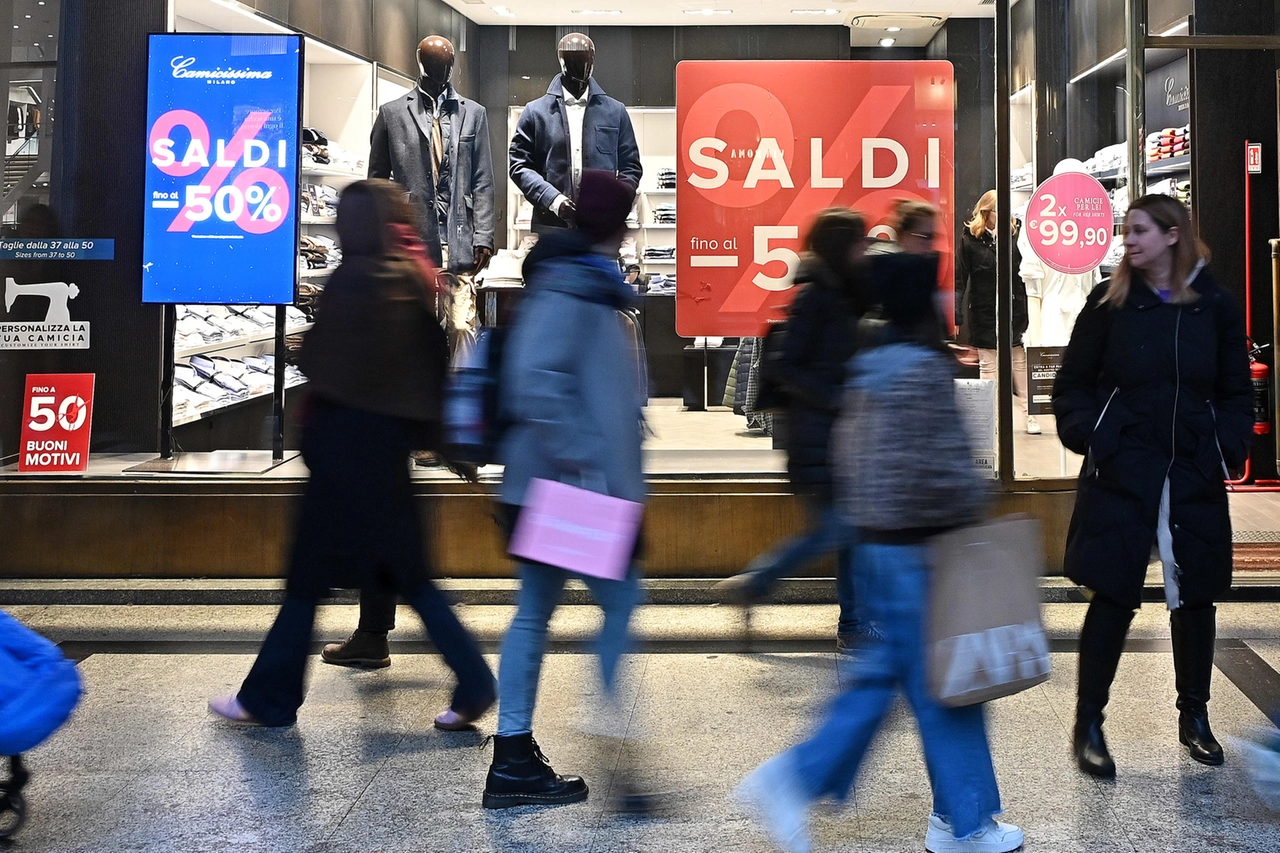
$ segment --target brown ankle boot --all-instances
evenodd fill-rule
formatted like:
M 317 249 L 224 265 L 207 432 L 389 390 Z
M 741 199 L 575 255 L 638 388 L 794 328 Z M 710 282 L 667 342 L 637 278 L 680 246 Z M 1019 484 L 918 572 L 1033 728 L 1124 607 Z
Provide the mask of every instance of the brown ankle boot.
M 324 645 L 321 655 L 323 661 L 329 664 L 373 669 L 389 667 L 391 663 L 386 632 L 371 632 L 356 630 L 346 642 Z

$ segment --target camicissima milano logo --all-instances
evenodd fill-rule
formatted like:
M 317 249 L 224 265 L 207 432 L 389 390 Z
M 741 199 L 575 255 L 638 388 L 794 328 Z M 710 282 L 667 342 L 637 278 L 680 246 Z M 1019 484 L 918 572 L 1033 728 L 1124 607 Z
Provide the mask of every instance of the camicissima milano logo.
M 272 79 L 273 71 L 257 71 L 249 69 L 224 68 L 220 67 L 211 70 L 191 68 L 197 61 L 197 57 L 175 56 L 171 61 L 173 78 L 186 79 L 223 80 L 256 79 Z

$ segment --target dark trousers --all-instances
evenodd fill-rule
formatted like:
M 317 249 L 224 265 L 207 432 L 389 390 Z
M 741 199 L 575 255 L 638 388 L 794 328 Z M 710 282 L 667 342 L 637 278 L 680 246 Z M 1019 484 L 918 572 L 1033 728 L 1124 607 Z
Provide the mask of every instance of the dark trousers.
M 304 703 L 306 675 L 318 598 L 289 593 L 238 695 L 241 705 L 259 721 L 268 726 L 286 726 L 295 722 L 298 708 Z M 450 707 L 456 710 L 469 710 L 483 707 L 493 699 L 495 692 L 494 677 L 472 636 L 458 620 L 442 592 L 431 581 L 425 581 L 408 600 L 423 621 L 432 640 L 457 679 Z M 389 594 L 394 614 L 395 595 Z
M 359 602 L 360 612 L 358 630 L 369 633 L 387 633 L 394 629 L 398 597 L 395 593 L 381 589 L 366 588 L 361 590 Z

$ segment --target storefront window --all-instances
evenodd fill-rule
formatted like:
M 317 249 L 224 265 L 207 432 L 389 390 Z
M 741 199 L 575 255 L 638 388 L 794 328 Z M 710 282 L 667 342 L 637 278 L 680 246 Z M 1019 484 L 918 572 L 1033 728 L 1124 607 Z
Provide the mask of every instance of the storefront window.
M 11 19 L 4 26 L 9 44 L 5 62 L 1 63 L 7 84 L 3 200 L 0 204 L 0 220 L 6 233 L 13 233 L 23 213 L 33 204 L 49 202 L 49 166 L 51 162 L 60 7 L 60 0 L 16 0 L 6 6 L 12 9 Z

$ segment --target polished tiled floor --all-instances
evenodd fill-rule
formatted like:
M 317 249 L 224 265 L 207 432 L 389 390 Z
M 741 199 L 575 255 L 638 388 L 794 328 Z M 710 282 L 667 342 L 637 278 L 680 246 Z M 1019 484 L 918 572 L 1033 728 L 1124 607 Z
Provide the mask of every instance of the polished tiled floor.
M 586 804 L 488 813 L 479 806 L 493 715 L 474 733 L 439 733 L 429 723 L 448 695 L 449 676 L 437 656 L 421 652 L 421 629 L 405 613 L 391 669 L 366 674 L 317 665 L 298 725 L 286 730 L 239 729 L 215 720 L 204 710 L 207 697 L 236 688 L 274 611 L 269 607 L 12 607 L 12 613 L 60 642 L 80 660 L 87 696 L 66 729 L 31 754 L 30 819 L 15 849 L 25 851 L 402 851 L 766 851 L 773 848 L 726 795 L 745 771 L 801 736 L 838 684 L 836 655 L 815 649 L 829 638 L 835 610 L 822 606 L 761 607 L 752 652 L 739 649 L 741 618 L 723 607 L 648 607 L 636 621 L 646 649 L 630 662 L 631 731 L 643 737 L 648 779 L 673 795 L 671 813 L 657 820 L 616 816 L 604 807 L 619 765 L 617 754 L 594 743 L 575 726 L 594 686 L 593 659 L 582 652 L 599 619 L 591 607 L 563 607 L 552 628 L 562 652 L 548 656 L 535 726 L 541 743 L 560 770 L 585 774 L 594 791 Z M 1151 605 L 1138 615 L 1116 685 L 1106 729 L 1121 772 L 1114 784 L 1084 778 L 1066 755 L 1076 667 L 1072 647 L 1084 607 L 1063 603 L 1045 607 L 1056 667 L 1049 683 L 990 706 L 991 729 L 1007 819 L 1026 828 L 1028 851 L 1269 851 L 1280 849 L 1280 817 L 1267 812 L 1251 793 L 1234 752 L 1218 770 L 1194 765 L 1177 745 L 1167 618 Z M 817 851 L 920 851 L 929 807 L 928 786 L 913 723 L 899 710 L 882 732 L 850 804 L 818 808 L 813 826 Z M 1211 712 L 1219 735 L 1241 733 L 1280 713 L 1268 697 L 1280 696 L 1280 604 L 1230 604 L 1220 609 L 1221 655 Z M 511 616 L 507 607 L 462 607 L 463 618 L 491 649 Z M 323 608 L 318 637 L 338 637 L 354 623 L 354 607 Z M 1244 692 L 1225 673 L 1254 672 Z

